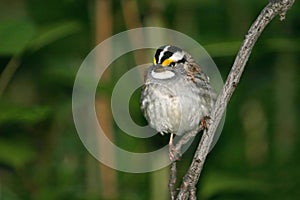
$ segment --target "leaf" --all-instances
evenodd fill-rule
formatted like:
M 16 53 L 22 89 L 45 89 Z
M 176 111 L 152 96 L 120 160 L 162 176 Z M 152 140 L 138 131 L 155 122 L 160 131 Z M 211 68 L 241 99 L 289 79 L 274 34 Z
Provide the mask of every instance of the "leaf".
M 31 145 L 23 141 L 17 140 L 13 140 L 1 139 L 0 142 L 0 163 L 4 163 L 15 168 L 20 167 L 24 165 L 35 157 L 35 152 Z
M 39 106 L 41 107 L 19 107 L 11 105 L 1 105 L 0 120 L 0 125 L 3 124 L 10 122 L 11 123 L 19 123 L 30 124 L 39 122 L 45 119 L 50 114 L 50 110 L 49 107 Z
M 72 34 L 78 32 L 80 29 L 81 31 L 81 26 L 78 22 L 74 22 L 70 21 L 71 22 L 66 22 L 54 24 L 48 26 L 42 29 L 40 33 L 35 39 L 31 41 L 30 46 L 31 50 L 35 51 L 57 40 L 65 37 Z
M 0 24 L 0 55 L 18 55 L 22 53 L 26 48 L 29 42 L 34 36 L 36 32 L 36 28 L 35 27 L 29 20 L 19 19 L 17 20 L 13 20 L 1 21 Z

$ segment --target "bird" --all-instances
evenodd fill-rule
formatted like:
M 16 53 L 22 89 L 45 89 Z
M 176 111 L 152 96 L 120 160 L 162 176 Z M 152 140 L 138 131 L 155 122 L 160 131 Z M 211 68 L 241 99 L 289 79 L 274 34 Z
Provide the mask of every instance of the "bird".
M 206 128 L 205 120 L 208 118 L 216 100 L 217 96 L 216 92 L 210 83 L 210 79 L 199 65 L 188 52 L 178 47 L 170 45 L 165 45 L 158 48 L 155 53 L 153 60 L 153 64 L 146 70 L 144 78 L 144 83 L 142 87 L 140 102 L 142 111 L 150 126 L 163 135 L 168 133 L 171 134 L 169 142 L 170 151 L 174 148 L 173 141 L 174 135 L 181 136 L 188 132 L 202 125 L 201 129 Z

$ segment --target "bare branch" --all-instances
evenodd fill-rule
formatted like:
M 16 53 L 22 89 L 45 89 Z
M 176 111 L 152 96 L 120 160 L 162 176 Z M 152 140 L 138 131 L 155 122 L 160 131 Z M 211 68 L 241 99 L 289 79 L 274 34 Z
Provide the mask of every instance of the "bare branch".
M 214 108 L 213 109 L 210 118 L 207 123 L 208 127 L 204 132 L 189 169 L 183 179 L 180 190 L 177 197 L 177 200 L 194 199 L 196 198 L 195 189 L 197 183 L 210 147 L 212 143 L 214 136 L 223 114 L 232 95 L 239 81 L 245 66 L 247 62 L 252 50 L 255 43 L 261 34 L 264 29 L 275 16 L 278 15 L 280 16 L 280 20 L 283 20 L 288 9 L 290 9 L 294 2 L 294 0 L 272 0 L 261 12 L 250 28 L 246 35 L 241 47 L 237 55 L 234 63 L 225 83 L 222 90 L 219 95 Z
M 171 200 L 174 200 L 176 195 L 176 187 L 175 189 L 176 185 L 175 186 L 176 182 L 176 178 L 177 179 L 176 175 L 177 171 L 176 165 L 176 161 L 172 162 L 170 171 L 169 186 L 169 191 L 171 196 Z
M 170 161 L 174 162 L 177 161 L 181 156 L 181 152 L 182 147 L 195 138 L 195 137 L 199 132 L 199 131 L 203 130 L 203 128 L 201 125 L 194 130 L 188 132 L 183 135 L 175 145 L 173 150 L 172 148 L 172 153 L 174 156 L 173 155 L 173 160 Z

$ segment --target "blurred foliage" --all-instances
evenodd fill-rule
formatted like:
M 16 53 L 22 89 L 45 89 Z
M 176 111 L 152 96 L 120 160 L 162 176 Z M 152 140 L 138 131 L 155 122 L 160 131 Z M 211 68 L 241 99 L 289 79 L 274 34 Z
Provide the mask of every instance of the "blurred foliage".
M 100 187 L 108 183 L 101 183 L 98 163 L 86 150 L 77 135 L 73 122 L 71 108 L 72 88 L 76 73 L 82 61 L 96 43 L 95 1 L 75 0 L 1 0 L 0 5 L 0 168 L 0 200 L 50 199 L 105 199 Z M 299 56 L 300 8 L 297 2 L 287 14 L 286 20 L 282 22 L 277 18 L 270 24 L 259 39 L 253 51 L 242 79 L 228 107 L 225 126 L 220 139 L 214 149 L 209 155 L 200 179 L 198 195 L 202 199 L 298 199 L 300 194 L 298 189 L 300 185 L 299 159 L 300 145 L 299 129 L 296 124 L 300 117 L 300 60 Z M 112 0 L 111 5 L 112 35 L 128 29 L 123 8 L 125 2 L 137 2 L 138 20 L 142 26 L 159 26 L 177 30 L 190 36 L 202 44 L 214 59 L 223 77 L 227 76 L 246 31 L 267 1 L 256 0 L 250 1 L 231 0 L 227 1 L 206 0 L 164 1 L 153 0 L 139 1 L 130 1 Z M 167 187 L 166 183 L 156 187 L 158 183 L 167 182 L 164 169 L 158 172 L 143 174 L 129 174 L 117 171 L 117 199 L 156 199 L 165 195 Z M 168 136 L 157 135 L 149 139 L 136 139 L 128 136 L 113 123 L 115 142 L 120 147 L 138 152 L 146 152 L 167 144 Z M 114 62 L 110 68 L 111 77 L 98 87 L 98 94 L 109 96 L 119 78 L 135 64 L 134 54 L 130 53 Z M 139 91 L 135 92 L 130 102 L 130 112 L 135 122 L 142 125 L 146 123 L 139 109 Z M 183 175 L 188 166 L 195 148 L 195 143 L 179 162 L 179 174 Z M 103 29 L 107 28 L 99 25 Z
M 34 37 L 35 30 L 35 26 L 30 22 L 32 21 L 20 20 L 16 21 L 10 20 L 6 21 L 2 21 L 0 28 L 0 32 L 1 34 L 0 36 L 2 39 L 0 50 L 0 54 L 5 55 L 15 55 L 19 54 L 23 51 L 25 50 L 26 46 L 30 40 Z

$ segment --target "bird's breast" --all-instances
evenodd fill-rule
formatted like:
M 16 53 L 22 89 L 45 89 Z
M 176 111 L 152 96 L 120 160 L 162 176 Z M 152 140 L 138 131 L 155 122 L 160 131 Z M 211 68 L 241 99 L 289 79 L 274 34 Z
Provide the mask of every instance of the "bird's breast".
M 168 132 L 178 134 L 176 135 L 181 135 L 185 132 L 193 129 L 199 124 L 200 118 L 203 115 L 201 111 L 201 103 L 199 99 L 194 95 L 189 94 L 189 92 L 182 94 L 176 88 L 176 84 L 166 85 L 154 83 L 146 84 L 142 94 L 142 109 L 151 127 L 162 133 Z

